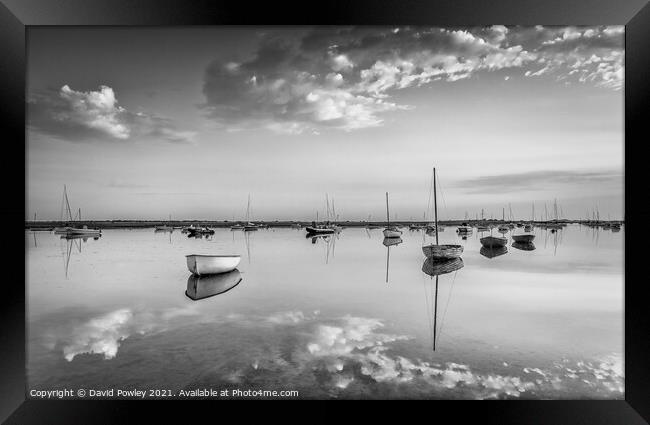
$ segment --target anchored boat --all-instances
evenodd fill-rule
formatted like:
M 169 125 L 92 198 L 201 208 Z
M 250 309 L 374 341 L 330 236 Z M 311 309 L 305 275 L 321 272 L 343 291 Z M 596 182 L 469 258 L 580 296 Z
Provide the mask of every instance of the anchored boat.
M 480 243 L 484 246 L 482 247 L 491 248 L 498 248 L 506 246 L 508 240 L 504 237 L 492 236 L 487 236 L 480 239 Z
M 462 245 L 458 245 L 446 244 L 440 245 L 438 238 L 437 200 L 436 181 L 436 171 L 434 166 L 433 171 L 434 217 L 435 235 L 436 243 L 422 246 L 422 250 L 426 258 L 434 260 L 447 260 L 461 257 L 464 249 Z
M 519 235 L 512 235 L 512 237 L 515 242 L 526 243 L 530 243 L 534 240 L 535 236 L 534 234 L 521 234 Z
M 387 219 L 387 225 L 385 229 L 383 230 L 383 234 L 385 238 L 400 238 L 402 234 L 402 231 L 397 228 L 396 226 L 390 226 L 389 209 L 388 192 L 386 192 L 386 197 Z
M 204 275 L 226 273 L 235 269 L 239 263 L 241 258 L 240 255 L 210 255 L 193 254 L 189 255 L 186 255 L 187 267 L 190 272 L 199 276 Z

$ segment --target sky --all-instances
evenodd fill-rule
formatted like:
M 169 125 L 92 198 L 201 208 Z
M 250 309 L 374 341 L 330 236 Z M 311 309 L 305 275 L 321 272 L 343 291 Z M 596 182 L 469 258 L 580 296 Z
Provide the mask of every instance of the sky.
M 385 192 L 390 192 L 390 219 L 421 220 L 429 205 L 432 169 L 437 168 L 439 218 L 492 217 L 532 218 L 543 218 L 546 207 L 552 217 L 555 199 L 564 218 L 584 218 L 598 209 L 601 219 L 623 218 L 624 82 L 624 26 L 577 27 L 496 26 L 463 28 L 413 27 L 32 27 L 28 28 L 26 219 L 60 220 L 63 189 L 66 185 L 72 211 L 80 208 L 83 219 L 187 219 L 236 220 L 245 218 L 249 194 L 252 220 L 312 219 L 326 215 L 326 198 L 341 220 L 386 219 Z

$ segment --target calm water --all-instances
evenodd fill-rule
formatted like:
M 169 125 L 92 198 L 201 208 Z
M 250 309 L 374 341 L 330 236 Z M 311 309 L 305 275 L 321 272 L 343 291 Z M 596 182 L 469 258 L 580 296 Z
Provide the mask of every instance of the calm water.
M 248 233 L 219 229 L 211 239 L 192 239 L 179 232 L 157 234 L 152 230 L 106 230 L 99 240 L 66 240 L 47 232 L 26 232 L 28 311 L 28 384 L 30 389 L 80 388 L 109 389 L 245 389 L 298 390 L 303 398 L 607 398 L 624 399 L 623 350 L 623 230 L 617 233 L 573 225 L 557 233 L 536 229 L 535 250 L 520 250 L 508 245 L 508 253 L 490 258 L 481 254 L 477 231 L 463 241 L 450 226 L 440 233 L 441 243 L 462 243 L 465 248 L 462 268 L 439 276 L 436 298 L 436 279 L 423 272 L 422 242 L 433 238 L 405 229 L 402 243 L 386 248 L 381 231 L 350 228 L 329 239 L 307 239 L 303 229 L 269 229 Z M 195 301 L 186 296 L 189 275 L 184 256 L 190 253 L 241 253 L 240 283 L 224 293 Z M 199 296 L 227 289 L 239 280 L 237 275 L 198 281 Z

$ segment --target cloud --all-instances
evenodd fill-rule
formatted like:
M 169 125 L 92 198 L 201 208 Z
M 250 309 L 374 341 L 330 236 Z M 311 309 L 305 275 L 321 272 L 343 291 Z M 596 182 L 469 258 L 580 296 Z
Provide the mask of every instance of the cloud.
M 255 50 L 245 59 L 220 58 L 210 63 L 205 72 L 203 90 L 206 100 L 203 108 L 208 115 L 226 128 L 265 128 L 285 134 L 298 134 L 323 128 L 333 128 L 347 131 L 380 126 L 386 113 L 409 110 L 413 107 L 391 100 L 398 91 L 439 81 L 453 82 L 470 78 L 477 73 L 519 68 L 529 78 L 553 73 L 558 80 L 570 78 L 578 81 L 617 89 L 623 84 L 622 27 L 582 27 L 578 28 L 510 27 L 497 25 L 489 27 L 452 29 L 409 27 L 398 28 L 344 27 L 305 30 L 290 37 L 277 33 L 271 33 L 260 39 Z
M 537 171 L 488 176 L 462 180 L 454 184 L 454 187 L 467 189 L 465 193 L 489 193 L 493 192 L 497 193 L 510 192 L 524 190 L 547 190 L 551 185 L 558 184 L 571 184 L 575 185 L 596 184 L 601 184 L 622 181 L 623 176 L 620 170 L 581 171 L 560 170 L 556 171 Z
M 133 113 L 119 105 L 115 92 L 111 87 L 101 85 L 97 91 L 77 91 L 64 84 L 56 93 L 51 91 L 33 94 L 28 101 L 28 126 L 36 131 L 68 141 L 110 141 L 115 142 L 131 140 L 162 140 L 172 143 L 191 143 L 195 135 L 194 132 L 178 130 L 171 120 L 142 112 Z
M 155 313 L 144 311 L 135 311 L 128 308 L 124 308 L 91 318 L 84 322 L 54 330 L 48 337 L 47 345 L 53 348 L 60 347 L 66 360 L 70 363 L 77 356 L 83 354 L 95 354 L 102 355 L 104 359 L 109 360 L 115 358 L 122 342 L 134 334 L 142 335 L 166 329 L 167 325 L 179 316 L 195 315 L 196 311 L 192 308 L 181 309 L 177 308 Z

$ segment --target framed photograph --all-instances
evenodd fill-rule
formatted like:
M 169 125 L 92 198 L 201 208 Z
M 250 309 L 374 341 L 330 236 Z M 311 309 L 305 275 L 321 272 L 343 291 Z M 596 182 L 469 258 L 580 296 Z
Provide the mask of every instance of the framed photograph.
M 174 412 L 200 409 L 240 410 L 241 402 L 328 400 L 418 400 L 417 409 L 449 413 L 462 422 L 565 424 L 644 424 L 649 420 L 648 319 L 643 277 L 629 279 L 644 261 L 643 230 L 650 217 L 646 198 L 642 126 L 648 106 L 648 51 L 650 7 L 643 1 L 520 2 L 384 2 L 320 3 L 314 16 L 296 2 L 258 6 L 222 2 L 2 0 L 0 69 L 7 149 L 3 174 L 10 190 L 4 207 L 8 233 L 24 239 L 24 251 L 5 243 L 1 418 L 8 423 L 135 423 L 135 413 L 167 419 Z M 287 406 L 273 403 L 268 413 L 282 415 Z

